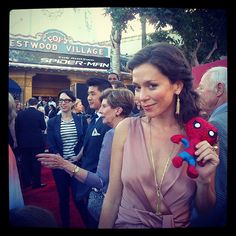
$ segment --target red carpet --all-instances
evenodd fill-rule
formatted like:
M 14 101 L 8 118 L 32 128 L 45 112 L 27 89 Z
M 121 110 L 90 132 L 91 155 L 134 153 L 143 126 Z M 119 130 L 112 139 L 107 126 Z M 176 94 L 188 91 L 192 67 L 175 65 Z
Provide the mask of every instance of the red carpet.
M 42 168 L 42 183 L 46 183 L 48 185 L 47 186 L 43 188 L 33 189 L 30 187 L 26 189 L 23 190 L 23 195 L 25 203 L 25 205 L 33 205 L 41 207 L 47 209 L 53 213 L 58 223 L 59 227 L 61 227 L 61 223 L 59 210 L 58 197 L 56 188 L 54 180 L 50 169 L 43 167 Z M 71 226 L 71 228 L 85 228 L 82 220 L 79 213 L 78 213 L 71 196 L 70 204 Z

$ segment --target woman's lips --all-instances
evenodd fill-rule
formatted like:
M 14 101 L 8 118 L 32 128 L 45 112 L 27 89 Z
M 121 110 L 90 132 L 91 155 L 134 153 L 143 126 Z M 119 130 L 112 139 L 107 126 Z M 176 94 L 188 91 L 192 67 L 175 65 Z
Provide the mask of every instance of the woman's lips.
M 146 105 L 142 106 L 144 110 L 148 110 L 152 109 L 152 108 L 154 104 L 149 104 L 151 105 Z

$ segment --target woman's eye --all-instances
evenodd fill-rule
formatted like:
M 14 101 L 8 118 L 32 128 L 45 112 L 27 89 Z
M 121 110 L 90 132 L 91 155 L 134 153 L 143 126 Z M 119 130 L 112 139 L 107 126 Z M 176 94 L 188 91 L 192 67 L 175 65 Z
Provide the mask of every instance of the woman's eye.
M 157 84 L 150 84 L 149 87 L 149 89 L 153 89 L 152 90 L 156 88 L 157 86 Z
M 140 87 L 136 86 L 135 86 L 134 90 L 137 92 L 141 91 L 140 90 Z

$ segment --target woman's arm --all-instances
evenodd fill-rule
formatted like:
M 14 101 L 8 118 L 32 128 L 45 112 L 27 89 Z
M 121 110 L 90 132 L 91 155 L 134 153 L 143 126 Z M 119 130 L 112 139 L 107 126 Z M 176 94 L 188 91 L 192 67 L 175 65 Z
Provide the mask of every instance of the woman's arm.
M 110 166 L 111 148 L 113 136 L 113 132 L 108 131 L 105 135 L 99 157 L 99 161 L 98 166 L 97 173 L 90 172 L 73 164 L 69 161 L 64 159 L 59 155 L 47 153 L 38 154 L 37 156 L 39 161 L 41 161 L 41 164 L 45 166 L 46 167 L 54 169 L 62 169 L 64 170 L 79 181 L 84 183 L 88 185 L 88 186 L 95 187 L 99 189 L 103 187 L 102 183 L 108 182 L 108 178 L 109 174 L 108 174 Z
M 110 170 L 110 177 L 109 181 L 108 190 L 105 196 L 101 213 L 99 224 L 99 228 L 112 228 L 114 224 L 117 217 L 118 211 L 120 204 L 122 195 L 123 187 L 121 179 L 121 174 L 123 158 L 123 150 L 127 135 L 129 126 L 129 117 L 119 123 L 115 130 L 112 147 L 111 165 Z
M 103 189 L 106 193 L 108 183 L 109 181 L 109 172 L 110 168 L 111 152 L 113 139 L 114 133 L 114 129 L 109 129 L 104 136 L 99 156 L 99 160 L 96 173 L 90 172 L 89 172 L 85 182 L 88 186 L 94 187 L 98 189 L 105 188 Z
M 59 154 L 45 153 L 39 153 L 41 154 L 37 154 L 36 156 L 43 166 L 53 169 L 60 169 L 64 170 L 72 176 L 79 180 L 79 181 L 84 182 L 87 177 L 88 171 L 79 167 L 67 160 L 63 159 Z M 76 173 L 75 171 L 76 169 Z
M 215 172 L 217 167 L 219 163 L 219 159 L 218 152 L 216 152 L 212 146 L 206 141 L 202 141 L 196 145 L 197 151 L 194 153 L 198 156 L 197 161 L 204 161 L 202 162 L 206 164 L 202 167 L 197 165 L 197 167 L 199 174 L 198 178 L 196 179 L 197 189 L 195 201 L 196 202 L 196 206 L 199 212 L 204 212 L 208 210 L 210 208 L 214 206 L 216 200 L 215 191 Z

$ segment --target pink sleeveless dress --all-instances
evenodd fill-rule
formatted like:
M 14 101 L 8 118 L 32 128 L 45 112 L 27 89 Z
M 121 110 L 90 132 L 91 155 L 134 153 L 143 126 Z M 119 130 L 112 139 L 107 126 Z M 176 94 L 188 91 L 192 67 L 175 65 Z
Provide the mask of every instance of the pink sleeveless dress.
M 196 190 L 196 185 L 194 181 L 186 175 L 185 165 L 179 168 L 175 168 L 171 163 L 168 168 L 164 177 L 163 182 L 161 187 L 162 199 L 167 208 L 171 213 L 166 215 L 159 215 L 155 214 L 157 199 L 153 169 L 149 161 L 141 120 L 138 116 L 131 118 L 127 139 L 124 148 L 124 152 L 121 177 L 123 184 L 123 192 L 117 218 L 115 222 L 114 228 L 162 228 L 185 227 L 189 226 L 191 204 Z

